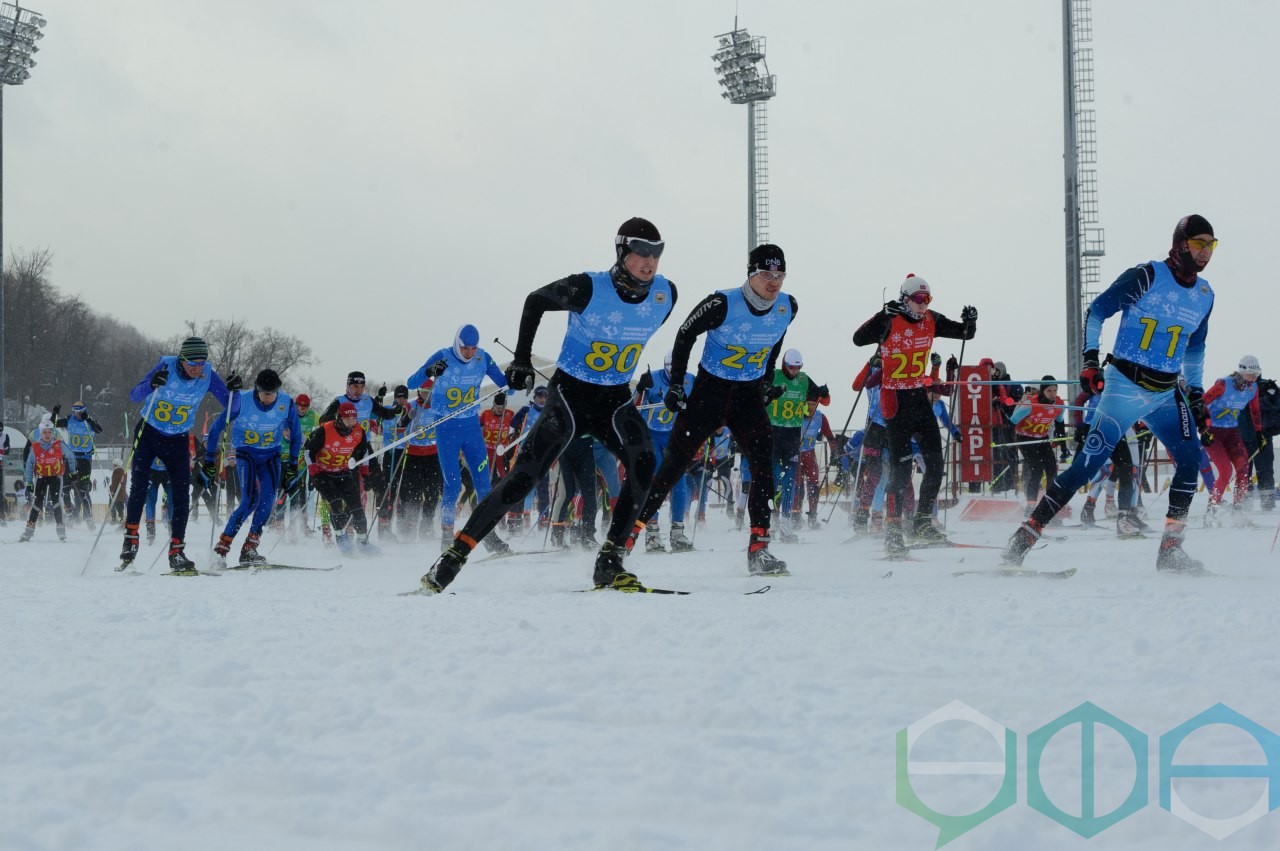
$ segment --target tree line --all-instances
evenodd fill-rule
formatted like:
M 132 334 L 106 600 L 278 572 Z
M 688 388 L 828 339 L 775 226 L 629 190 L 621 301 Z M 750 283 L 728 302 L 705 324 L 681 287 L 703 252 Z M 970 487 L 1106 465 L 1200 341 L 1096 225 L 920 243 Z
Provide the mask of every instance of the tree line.
M 103 428 L 102 443 L 122 443 L 132 439 L 125 427 L 135 425 L 139 407 L 128 399 L 129 391 L 164 354 L 174 354 L 184 336 L 202 336 L 209 344 L 211 361 L 223 377 L 240 374 L 249 388 L 258 370 L 269 367 L 276 370 L 290 386 L 306 386 L 309 380 L 297 373 L 314 362 L 312 349 L 297 338 L 270 327 L 255 329 L 242 319 L 187 320 L 187 333 L 167 339 L 152 338 L 128 323 L 93 310 L 79 294 L 65 294 L 52 283 L 53 254 L 48 248 L 11 254 L 4 268 L 4 354 L 4 423 L 28 433 L 50 409 L 60 404 L 62 417 L 70 414 L 73 402 L 83 401 Z M 208 397 L 197 415 L 198 425 L 219 406 Z

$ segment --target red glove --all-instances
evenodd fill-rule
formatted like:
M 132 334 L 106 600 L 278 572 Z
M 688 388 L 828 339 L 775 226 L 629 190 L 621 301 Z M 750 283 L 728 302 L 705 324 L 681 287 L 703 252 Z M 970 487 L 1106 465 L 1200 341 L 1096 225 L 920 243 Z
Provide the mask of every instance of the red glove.
M 320 465 L 316 463 L 312 463 L 307 466 L 307 471 L 310 477 L 313 478 L 317 476 L 321 471 Z

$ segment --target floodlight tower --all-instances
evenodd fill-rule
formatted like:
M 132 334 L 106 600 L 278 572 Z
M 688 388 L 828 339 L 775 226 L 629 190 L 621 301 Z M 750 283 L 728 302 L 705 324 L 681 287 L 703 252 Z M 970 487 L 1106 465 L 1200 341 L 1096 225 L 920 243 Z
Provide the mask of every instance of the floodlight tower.
M 38 50 L 34 43 L 43 37 L 41 30 L 48 23 L 41 15 L 13 4 L 3 3 L 0 7 L 0 421 L 4 420 L 4 331 L 3 310 L 4 306 L 3 283 L 3 93 L 5 85 L 20 85 L 29 78 L 31 69 L 37 64 L 32 57 Z
M 748 108 L 748 252 L 767 240 L 769 227 L 767 133 L 767 100 L 776 95 L 776 76 L 770 74 L 765 61 L 765 37 L 752 38 L 746 29 L 738 29 L 736 17 L 734 31 L 717 36 L 718 48 L 712 56 L 720 85 L 725 89 L 721 96 L 734 104 L 746 104 Z
M 1105 253 L 1105 232 L 1098 224 L 1098 209 L 1096 171 L 1090 166 L 1096 162 L 1095 110 L 1082 108 L 1081 104 L 1092 102 L 1094 86 L 1092 48 L 1080 46 L 1091 41 L 1091 21 L 1090 0 L 1063 0 L 1064 42 L 1064 134 L 1066 249 L 1066 301 L 1067 363 L 1071 376 L 1078 375 L 1082 364 L 1083 314 L 1098 291 L 1100 280 L 1100 259 Z

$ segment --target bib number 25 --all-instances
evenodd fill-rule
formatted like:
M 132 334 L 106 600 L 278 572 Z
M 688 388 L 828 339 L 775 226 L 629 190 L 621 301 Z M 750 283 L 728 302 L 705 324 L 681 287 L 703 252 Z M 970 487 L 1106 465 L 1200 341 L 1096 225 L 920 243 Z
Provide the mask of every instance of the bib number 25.
M 909 354 L 903 353 L 893 353 L 887 356 L 891 366 L 889 377 L 893 379 L 899 379 L 918 378 L 926 374 L 928 366 L 928 351 L 914 351 Z

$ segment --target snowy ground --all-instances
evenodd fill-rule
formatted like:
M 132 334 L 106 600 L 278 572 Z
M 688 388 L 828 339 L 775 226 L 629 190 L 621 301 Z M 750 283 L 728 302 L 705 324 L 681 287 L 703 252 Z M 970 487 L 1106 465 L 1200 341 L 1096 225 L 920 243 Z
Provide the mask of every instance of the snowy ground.
M 1269 553 L 1276 515 L 1256 515 L 1263 531 L 1192 530 L 1186 548 L 1224 576 L 1205 579 L 1171 579 L 1154 573 L 1155 540 L 1119 542 L 1105 532 L 1075 531 L 1027 557 L 1031 568 L 1080 568 L 1070 581 L 952 577 L 952 571 L 996 565 L 997 550 L 924 550 L 918 563 L 886 564 L 875 541 L 849 543 L 839 514 L 831 526 L 776 550 L 794 569 L 763 595 L 743 596 L 765 583 L 745 575 L 745 536 L 718 515 L 697 535 L 698 555 L 633 557 L 629 564 L 648 584 L 696 591 L 687 597 L 571 593 L 589 583 L 590 555 L 529 556 L 466 568 L 447 597 L 402 597 L 428 565 L 432 548 L 388 547 L 384 556 L 328 573 L 283 572 L 187 578 L 118 575 L 111 570 L 120 535 L 109 531 L 83 579 L 79 574 L 93 535 L 81 528 L 63 545 L 43 526 L 33 543 L 0 545 L 3 639 L 0 643 L 0 849 L 503 849 L 931 849 L 939 830 L 895 802 L 895 739 L 899 730 L 957 699 L 1016 731 L 1017 802 L 949 844 L 953 849 L 1094 848 L 1277 848 L 1280 814 L 1271 813 L 1220 842 L 1159 807 L 1159 736 L 1221 701 L 1269 730 L 1280 731 L 1280 667 L 1276 661 L 1277 556 Z M 1089 840 L 1027 806 L 1026 735 L 1088 700 L 1142 731 L 1150 742 L 1148 805 Z M 994 797 L 1000 777 L 912 776 L 913 788 L 930 808 L 956 815 L 978 810 Z M 1080 727 L 1053 738 L 1040 773 L 1049 797 L 1068 813 L 1081 813 Z M 1245 810 L 1258 796 L 1262 780 L 1179 780 L 1184 799 L 1203 814 L 1222 820 Z M 1134 759 L 1116 734 L 1098 730 L 1095 812 L 1114 810 L 1133 783 Z M 956 721 L 935 728 L 912 749 L 912 760 L 999 760 L 991 739 Z M 1260 749 L 1238 732 L 1219 726 L 1178 752 L 1178 762 L 1257 763 Z M 1002 545 L 1011 523 L 959 523 L 952 511 L 951 533 L 956 540 Z M 318 545 L 278 546 L 275 558 L 313 566 L 341 560 Z M 188 538 L 203 543 L 210 529 L 199 522 Z

